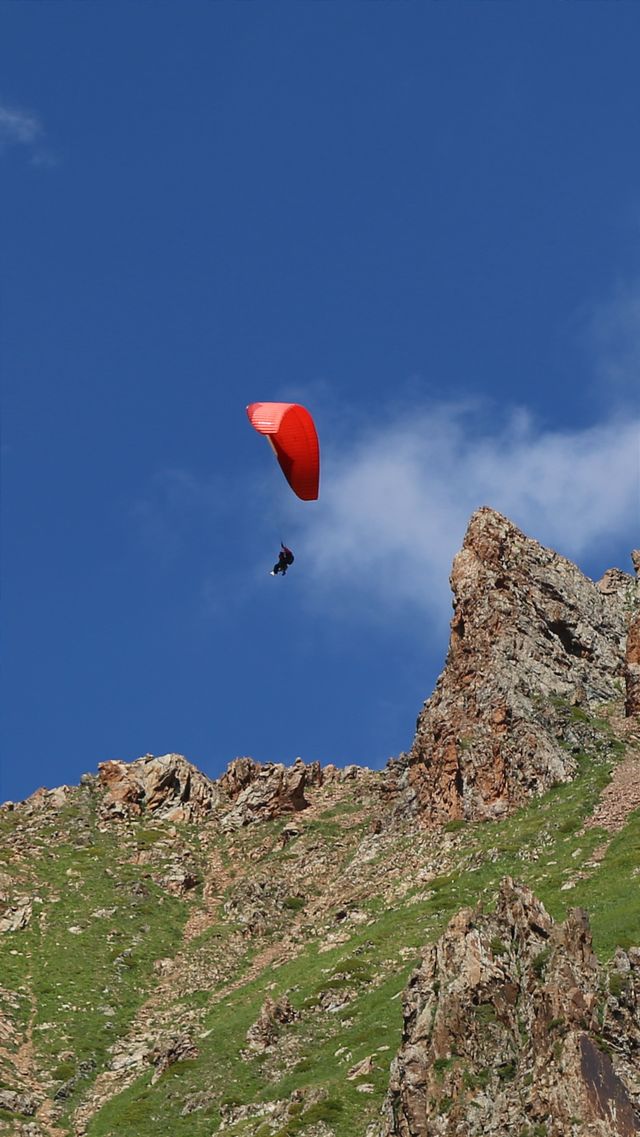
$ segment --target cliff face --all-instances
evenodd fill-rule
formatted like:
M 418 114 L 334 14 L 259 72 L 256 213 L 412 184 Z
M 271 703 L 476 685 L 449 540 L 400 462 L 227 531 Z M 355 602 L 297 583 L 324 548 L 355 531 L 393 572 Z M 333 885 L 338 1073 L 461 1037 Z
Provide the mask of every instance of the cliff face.
M 574 776 L 577 762 L 566 737 L 566 706 L 587 708 L 620 698 L 625 672 L 625 646 L 629 616 L 636 587 L 634 579 L 617 569 L 609 570 L 597 584 L 586 578 L 575 565 L 526 536 L 500 514 L 485 508 L 473 515 L 460 553 L 455 557 L 451 578 L 454 602 L 450 644 L 445 669 L 419 717 L 415 739 L 408 760 L 408 782 L 420 813 L 425 820 L 478 819 L 501 816 L 530 797 Z M 636 651 L 626 667 L 635 684 Z
M 625 677 L 626 691 L 625 710 L 628 717 L 640 714 L 640 614 L 637 610 L 637 603 L 632 606 L 629 616 L 629 625 L 625 658 Z M 640 550 L 635 550 L 631 553 L 636 575 L 640 574 Z
M 447 665 L 420 717 L 413 750 L 381 771 L 303 763 L 264 765 L 242 756 L 214 781 L 178 754 L 103 763 L 79 785 L 37 790 L 27 801 L 0 807 L 0 1135 L 16 1137 L 294 1137 L 629 1137 L 640 1130 L 640 910 L 640 729 L 638 629 L 633 578 L 613 569 L 597 584 L 489 509 L 475 514 L 452 572 L 455 606 Z
M 542 1131 L 549 1137 L 631 1137 L 639 1132 L 640 1085 L 637 1056 L 640 1049 L 640 950 L 618 951 L 609 970 L 602 969 L 594 953 L 587 916 L 581 909 L 571 909 L 564 923 L 556 924 L 530 890 L 505 877 L 500 886 L 495 914 L 465 909 L 457 914 L 440 940 L 426 951 L 421 967 L 413 974 L 405 994 L 403 1044 L 392 1066 L 390 1089 L 385 1105 L 388 1122 L 377 1131 L 385 1137 L 416 1137 L 495 1134 Z

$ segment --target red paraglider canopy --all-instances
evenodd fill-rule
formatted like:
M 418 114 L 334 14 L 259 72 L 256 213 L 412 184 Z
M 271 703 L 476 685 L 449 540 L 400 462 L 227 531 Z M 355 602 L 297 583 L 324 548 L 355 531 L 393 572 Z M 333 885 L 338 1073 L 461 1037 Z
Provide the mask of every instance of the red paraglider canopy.
M 281 468 L 291 488 L 303 500 L 317 500 L 319 490 L 319 444 L 314 422 L 309 412 L 302 405 L 277 402 L 258 402 L 247 406 L 247 414 L 252 425 L 257 432 L 265 436 L 274 449 Z

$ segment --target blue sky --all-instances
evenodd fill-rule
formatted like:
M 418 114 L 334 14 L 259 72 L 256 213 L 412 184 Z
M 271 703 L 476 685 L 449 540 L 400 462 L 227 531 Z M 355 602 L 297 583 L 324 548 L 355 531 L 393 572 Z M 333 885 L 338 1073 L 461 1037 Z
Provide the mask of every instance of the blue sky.
M 450 614 L 449 569 L 473 508 L 488 503 L 598 577 L 611 564 L 630 570 L 629 549 L 638 543 L 638 376 L 640 369 L 640 4 L 631 3 L 287 3 L 0 2 L 0 176 L 2 188 L 1 314 L 4 704 L 2 798 L 20 799 L 42 784 L 73 783 L 103 760 L 178 751 L 215 777 L 238 754 L 266 760 L 381 764 L 411 744 L 416 716 L 444 663 Z M 245 404 L 270 399 L 303 401 L 317 418 L 323 461 L 320 502 L 303 504 L 291 495 L 267 446 L 247 424 Z M 286 580 L 268 576 L 282 536 L 297 554 Z

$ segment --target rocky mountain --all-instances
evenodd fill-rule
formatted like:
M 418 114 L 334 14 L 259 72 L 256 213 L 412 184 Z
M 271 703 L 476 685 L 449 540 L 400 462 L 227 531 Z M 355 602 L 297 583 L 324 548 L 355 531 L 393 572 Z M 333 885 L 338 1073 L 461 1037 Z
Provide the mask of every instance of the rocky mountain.
M 500 886 L 495 912 L 463 909 L 454 918 L 439 941 L 428 949 L 405 994 L 403 1044 L 392 1066 L 390 1089 L 385 1104 L 387 1119 L 379 1133 L 422 1136 L 432 1133 L 492 1134 L 544 1128 L 550 1137 L 586 1134 L 631 1136 L 638 1131 L 640 1021 L 637 1013 L 640 990 L 640 949 L 617 950 L 608 971 L 599 966 L 585 911 L 571 908 L 564 923 L 555 923 L 531 890 L 505 877 Z
M 420 712 L 413 747 L 380 770 L 303 763 L 263 765 L 241 756 L 214 782 L 178 754 L 103 763 L 78 786 L 44 790 L 0 809 L 0 1132 L 18 1137 L 193 1137 L 416 1137 L 491 1134 L 497 1137 L 624 1137 L 640 1131 L 640 627 L 636 577 L 612 568 L 597 584 L 489 509 L 474 514 L 452 571 L 454 610 L 448 659 L 434 692 Z
M 451 818 L 483 819 L 501 816 L 530 796 L 574 776 L 577 761 L 562 743 L 557 703 L 580 707 L 610 702 L 621 692 L 623 648 L 637 583 L 621 570 L 612 569 L 595 585 L 570 562 L 528 538 L 503 517 L 486 508 L 474 514 L 450 576 L 455 606 L 446 668 L 419 717 L 416 736 L 409 760 L 409 783 L 418 797 L 420 813 L 433 821 Z

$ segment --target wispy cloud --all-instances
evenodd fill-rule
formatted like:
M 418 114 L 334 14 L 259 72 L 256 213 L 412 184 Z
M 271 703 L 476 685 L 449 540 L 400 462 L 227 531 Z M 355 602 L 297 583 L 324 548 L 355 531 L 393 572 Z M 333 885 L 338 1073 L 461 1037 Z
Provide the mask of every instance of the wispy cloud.
M 531 536 L 562 553 L 596 575 L 617 561 L 623 568 L 629 551 L 637 543 L 640 514 L 640 412 L 637 383 L 640 372 L 640 288 L 626 287 L 590 315 L 591 363 L 601 396 L 602 413 L 593 424 L 549 429 L 527 407 L 500 408 L 487 399 L 450 402 L 420 399 L 380 408 L 374 418 L 363 421 L 362 408 L 341 403 L 337 419 L 332 391 L 296 392 L 298 398 L 320 409 L 323 423 L 321 497 L 317 503 L 299 503 L 273 465 L 273 478 L 265 476 L 266 465 L 234 472 L 232 484 L 200 481 L 187 471 L 164 471 L 135 509 L 148 545 L 171 555 L 188 544 L 196 516 L 198 528 L 214 534 L 216 575 L 202 582 L 205 610 L 219 611 L 220 579 L 226 568 L 223 544 L 232 541 L 237 554 L 232 587 L 225 592 L 224 607 L 249 603 L 265 573 L 265 541 L 285 534 L 297 557 L 293 579 L 327 619 L 416 620 L 422 636 L 429 625 L 440 636 L 450 611 L 449 572 L 472 512 L 484 504 L 502 512 Z
M 596 381 L 600 390 L 610 400 L 614 399 L 618 402 L 632 400 L 637 407 L 639 399 L 638 384 L 640 373 L 640 283 L 627 281 L 619 284 L 609 302 L 598 306 L 588 317 L 588 342 L 594 353 Z
M 36 115 L 23 109 L 0 102 L 0 155 L 15 145 L 21 147 L 27 152 L 32 165 L 49 165 L 54 164 L 55 160 L 52 153 L 43 145 L 44 133 L 42 123 Z
M 587 429 L 556 431 L 540 430 L 527 410 L 513 409 L 499 420 L 488 415 L 487 408 L 440 404 L 415 408 L 364 432 L 352 445 L 335 452 L 325 449 L 322 499 L 313 516 L 303 521 L 296 544 L 307 573 L 314 573 L 323 604 L 330 595 L 340 608 L 365 608 L 370 614 L 383 605 L 387 616 L 401 608 L 425 611 L 439 621 L 447 613 L 448 579 L 452 558 L 459 547 L 471 512 L 482 504 L 501 511 L 531 535 L 575 559 L 634 538 L 638 519 L 640 478 L 639 461 L 640 420 L 616 417 Z
M 255 471 L 202 479 L 183 469 L 166 469 L 153 476 L 131 511 L 146 552 L 161 563 L 192 572 L 205 614 L 214 615 L 251 602 L 277 550 L 263 543 L 288 516 L 286 532 L 297 558 L 293 579 L 327 619 L 356 618 L 367 622 L 418 619 L 423 635 L 425 614 L 435 633 L 441 635 L 450 611 L 449 572 L 473 510 L 486 504 L 505 514 L 528 534 L 599 574 L 637 544 L 640 509 L 640 416 L 616 414 L 591 427 L 560 430 L 542 429 L 528 410 L 516 407 L 501 413 L 489 403 L 432 403 L 387 413 L 368 425 L 340 435 L 340 442 L 323 438 L 323 469 L 320 501 L 301 505 L 273 469 L 274 478 L 255 483 Z M 220 599 L 221 580 L 225 583 L 223 603 Z

